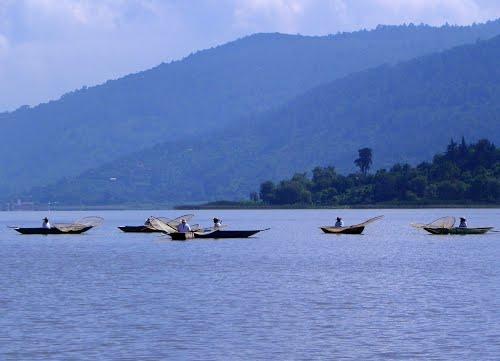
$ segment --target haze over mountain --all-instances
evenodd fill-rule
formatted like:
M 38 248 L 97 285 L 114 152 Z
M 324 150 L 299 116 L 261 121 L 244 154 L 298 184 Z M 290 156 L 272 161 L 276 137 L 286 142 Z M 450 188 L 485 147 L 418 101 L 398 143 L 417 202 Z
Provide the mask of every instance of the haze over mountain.
M 180 61 L 161 65 L 153 69 L 108 82 L 100 86 L 82 89 L 65 95 L 59 100 L 31 108 L 22 108 L 14 112 L 0 114 L 3 131 L 0 135 L 0 191 L 4 195 L 53 182 L 63 177 L 70 177 L 109 161 L 160 142 L 189 138 L 194 144 L 211 132 L 229 125 L 237 126 L 257 113 L 282 104 L 310 88 L 360 70 L 386 63 L 393 63 L 481 38 L 485 39 L 500 33 L 500 20 L 470 27 L 382 26 L 375 30 L 321 37 L 311 37 L 276 34 L 260 34 L 244 38 L 216 48 L 199 52 Z
M 36 200 L 44 202 L 56 199 L 71 204 L 102 204 L 136 202 L 173 202 L 244 197 L 264 180 L 282 178 L 294 172 L 320 165 L 334 165 L 343 170 L 350 168 L 359 148 L 367 146 L 374 149 L 375 167 L 391 165 L 395 161 L 416 163 L 443 149 L 452 136 L 457 139 L 464 135 L 469 141 L 486 137 L 495 142 L 500 141 L 500 66 L 500 35 L 492 39 L 458 47 L 391 66 L 386 65 L 347 76 L 311 90 L 278 108 L 247 119 L 245 126 L 234 127 L 224 132 L 162 144 L 87 172 L 76 178 L 67 180 L 31 193 Z

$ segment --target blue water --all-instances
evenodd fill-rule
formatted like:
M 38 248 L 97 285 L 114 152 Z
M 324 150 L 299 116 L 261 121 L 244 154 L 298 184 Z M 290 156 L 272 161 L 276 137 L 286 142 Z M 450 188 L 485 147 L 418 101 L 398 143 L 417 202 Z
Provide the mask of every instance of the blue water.
M 23 236 L 4 226 L 20 224 L 38 226 L 46 213 L 18 212 L 0 213 L 0 360 L 253 360 L 257 359 L 304 360 L 334 359 L 343 360 L 500 360 L 500 233 L 477 236 L 433 236 L 409 227 L 409 222 L 429 221 L 444 215 L 467 216 L 470 226 L 500 226 L 500 209 L 433 210 L 348 210 L 198 211 L 196 221 L 208 225 L 212 216 L 218 216 L 235 229 L 272 228 L 254 238 L 245 240 L 200 240 L 176 243 L 155 234 L 124 234 L 115 226 L 140 224 L 148 215 L 177 216 L 179 211 L 50 212 L 50 220 L 64 222 L 86 215 L 102 215 L 106 224 L 83 235 L 69 236 Z M 342 215 L 347 223 L 355 223 L 379 214 L 385 214 L 385 220 L 369 225 L 362 236 L 322 234 L 317 226 L 332 224 L 336 215 Z

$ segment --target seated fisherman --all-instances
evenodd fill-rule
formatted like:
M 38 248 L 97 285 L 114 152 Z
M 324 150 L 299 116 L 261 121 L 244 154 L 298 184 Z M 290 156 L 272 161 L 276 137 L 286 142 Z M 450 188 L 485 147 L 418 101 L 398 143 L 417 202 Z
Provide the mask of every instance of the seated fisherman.
M 43 219 L 42 228 L 49 229 L 51 228 L 50 222 L 49 221 L 47 217 L 46 217 Z
M 213 218 L 214 225 L 213 226 L 214 229 L 218 229 L 222 226 L 222 222 L 221 220 L 217 218 Z
M 180 224 L 177 227 L 177 231 L 181 233 L 186 233 L 191 231 L 189 224 L 188 225 L 185 219 L 182 219 Z
M 335 227 L 343 227 L 344 225 L 344 223 L 341 217 L 337 217 L 336 220 Z
M 467 228 L 467 222 L 465 218 L 461 217 L 460 216 L 460 221 L 459 228 Z

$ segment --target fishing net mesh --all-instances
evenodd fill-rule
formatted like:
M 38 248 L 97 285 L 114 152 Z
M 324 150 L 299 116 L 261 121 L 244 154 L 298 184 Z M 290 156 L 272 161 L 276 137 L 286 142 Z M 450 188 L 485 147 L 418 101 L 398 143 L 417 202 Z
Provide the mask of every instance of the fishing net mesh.
M 154 217 L 150 217 L 149 219 L 150 227 L 156 230 L 167 233 L 175 232 L 177 228 L 172 227 L 159 218 Z
M 436 220 L 428 224 L 427 227 L 432 228 L 451 228 L 454 226 L 455 222 L 455 218 L 450 216 L 446 216 L 448 217 L 443 217 Z
M 54 224 L 54 228 L 56 228 L 64 232 L 79 231 L 85 228 L 90 227 L 96 227 L 102 224 L 104 220 L 103 218 L 94 216 L 89 217 L 85 217 L 78 220 L 73 223 L 62 223 Z

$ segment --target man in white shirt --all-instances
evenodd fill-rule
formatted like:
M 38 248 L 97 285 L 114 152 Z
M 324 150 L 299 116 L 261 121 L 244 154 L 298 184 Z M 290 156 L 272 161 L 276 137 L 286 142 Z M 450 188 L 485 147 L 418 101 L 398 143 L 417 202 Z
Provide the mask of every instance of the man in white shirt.
M 189 224 L 188 225 L 185 219 L 182 219 L 180 224 L 177 227 L 177 231 L 181 233 L 186 233 L 191 231 Z
M 50 222 L 49 221 L 47 217 L 46 217 L 43 219 L 42 228 L 49 229 L 51 228 Z
M 336 220 L 335 227 L 339 228 L 344 226 L 344 223 L 341 217 L 337 217 Z

